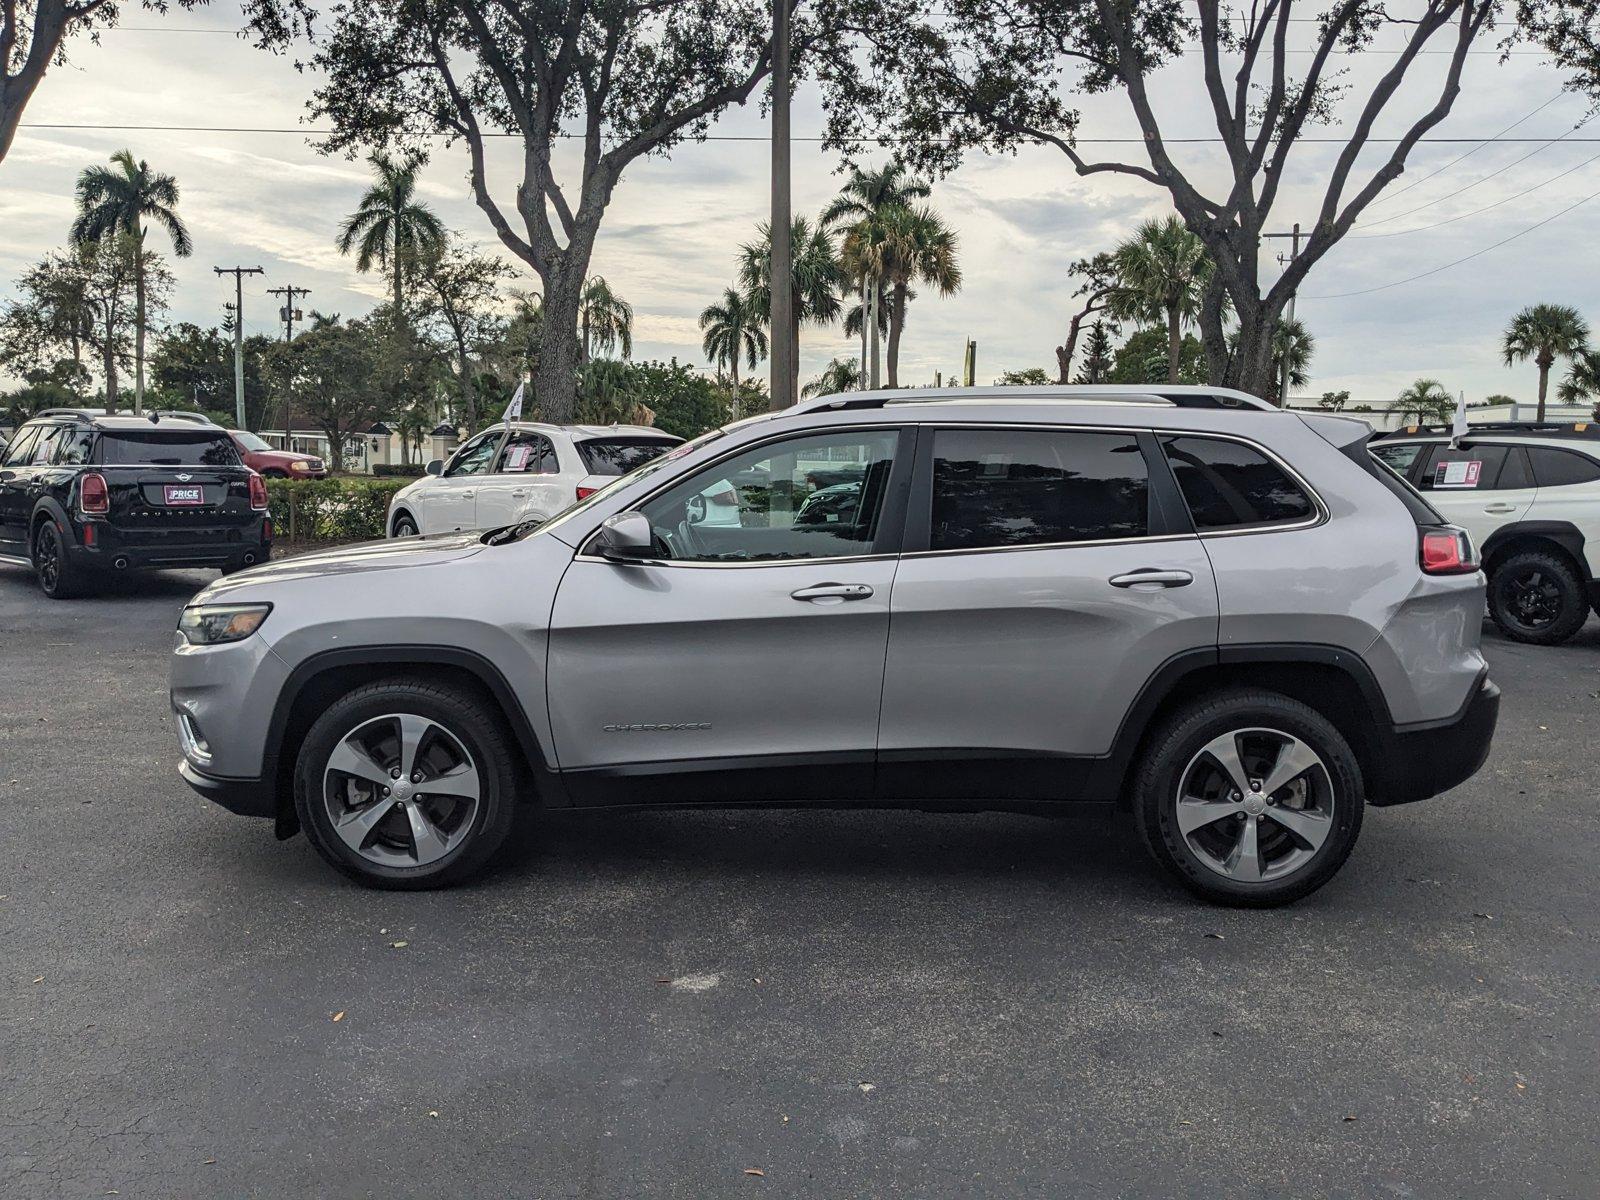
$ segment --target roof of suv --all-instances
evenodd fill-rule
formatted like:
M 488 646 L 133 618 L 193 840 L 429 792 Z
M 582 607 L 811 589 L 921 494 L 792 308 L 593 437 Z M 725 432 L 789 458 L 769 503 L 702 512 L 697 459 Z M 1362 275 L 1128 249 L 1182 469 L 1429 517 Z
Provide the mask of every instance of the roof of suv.
M 880 408 L 892 405 L 932 403 L 1003 404 L 1020 402 L 1161 404 L 1183 408 L 1277 410 L 1276 406 L 1234 389 L 1196 385 L 1141 384 L 1045 385 L 881 389 L 833 394 L 802 402 L 789 412 L 847 408 Z
M 590 438 L 610 436 L 645 437 L 679 440 L 676 436 L 654 427 L 633 425 L 563 425 L 543 422 L 513 421 L 509 425 L 516 430 L 548 433 L 555 432 L 578 438 Z M 506 427 L 504 422 L 497 422 L 478 432 L 486 432 Z

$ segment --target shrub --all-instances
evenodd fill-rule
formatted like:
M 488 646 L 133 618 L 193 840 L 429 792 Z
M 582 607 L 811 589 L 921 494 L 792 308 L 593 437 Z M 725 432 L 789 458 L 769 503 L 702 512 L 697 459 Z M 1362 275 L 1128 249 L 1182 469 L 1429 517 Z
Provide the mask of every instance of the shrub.
M 374 464 L 371 471 L 375 477 L 402 477 L 413 478 L 420 477 L 426 473 L 424 464 Z
M 405 479 L 371 479 L 331 477 L 323 479 L 267 479 L 269 510 L 278 538 L 297 542 L 342 542 L 380 539 L 384 536 L 387 510 L 392 495 L 407 484 Z

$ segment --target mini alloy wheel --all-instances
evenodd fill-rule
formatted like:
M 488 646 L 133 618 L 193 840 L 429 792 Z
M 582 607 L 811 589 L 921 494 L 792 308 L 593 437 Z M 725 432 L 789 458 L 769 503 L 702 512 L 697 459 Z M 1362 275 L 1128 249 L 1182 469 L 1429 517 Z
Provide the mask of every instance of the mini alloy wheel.
M 437 863 L 457 848 L 472 829 L 482 794 L 482 781 L 476 764 L 460 738 L 438 722 L 418 715 L 395 713 L 364 721 L 341 739 L 330 754 L 323 775 L 323 801 L 334 832 L 354 852 L 377 866 L 418 867 Z
M 1307 864 L 1326 841 L 1333 826 L 1335 793 L 1327 767 L 1311 747 L 1291 734 L 1276 729 L 1248 728 L 1223 734 L 1207 743 L 1191 760 L 1180 777 L 1176 811 L 1177 826 L 1199 863 L 1227 879 L 1248 883 L 1285 878 Z

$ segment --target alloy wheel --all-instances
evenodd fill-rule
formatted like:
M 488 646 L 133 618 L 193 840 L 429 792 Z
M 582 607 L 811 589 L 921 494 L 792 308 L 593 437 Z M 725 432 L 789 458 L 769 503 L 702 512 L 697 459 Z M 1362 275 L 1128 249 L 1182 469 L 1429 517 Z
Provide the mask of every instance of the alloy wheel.
M 460 846 L 471 831 L 479 809 L 483 787 L 479 769 L 461 738 L 438 722 L 415 714 L 389 714 L 361 722 L 337 743 L 324 768 L 323 798 L 334 833 L 352 850 L 370 862 L 389 867 L 413 867 L 434 864 Z
M 52 525 L 47 522 L 41 526 L 36 542 L 34 559 L 36 571 L 41 585 L 47 593 L 54 593 L 60 581 L 61 559 L 61 549 L 59 539 Z
M 1282 879 L 1307 865 L 1333 830 L 1334 790 L 1331 775 L 1319 755 L 1304 740 L 1270 727 L 1234 730 L 1212 739 L 1192 758 L 1179 779 L 1175 821 L 1191 852 L 1210 870 L 1230 880 L 1252 883 Z
M 1540 630 L 1552 624 L 1559 618 L 1562 604 L 1562 594 L 1560 586 L 1550 574 L 1536 565 L 1531 565 L 1506 578 L 1500 585 L 1503 608 L 1516 623 L 1530 630 Z

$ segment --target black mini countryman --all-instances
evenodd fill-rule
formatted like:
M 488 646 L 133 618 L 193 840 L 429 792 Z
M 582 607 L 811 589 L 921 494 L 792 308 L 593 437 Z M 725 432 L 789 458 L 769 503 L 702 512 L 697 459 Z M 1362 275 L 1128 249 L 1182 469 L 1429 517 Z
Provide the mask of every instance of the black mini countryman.
M 173 420 L 57 409 L 46 411 L 19 427 L 0 461 L 0 560 L 32 567 L 44 592 L 55 599 L 82 594 L 107 574 L 140 568 L 215 567 L 228 573 L 269 559 L 273 534 L 264 480 L 243 464 L 231 438 L 221 428 Z

